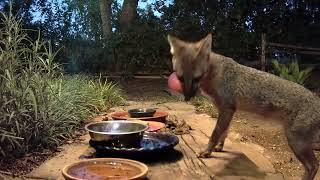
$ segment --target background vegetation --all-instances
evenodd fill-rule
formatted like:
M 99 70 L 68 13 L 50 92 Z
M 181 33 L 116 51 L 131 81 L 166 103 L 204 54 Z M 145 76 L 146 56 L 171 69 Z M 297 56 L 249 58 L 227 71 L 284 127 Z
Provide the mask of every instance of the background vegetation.
M 279 63 L 277 60 L 272 60 L 274 61 L 271 61 L 274 71 L 275 74 L 287 80 L 288 80 L 292 81 L 301 85 L 304 85 L 307 78 L 310 76 L 313 69 L 312 67 L 308 67 L 304 69 L 301 69 L 298 64 L 297 62 L 292 62 L 291 64 L 287 65 Z
M 12 14 L 6 15 L 1 13 L 2 25 L 0 32 L 0 120 L 0 159 L 3 157 L 21 156 L 27 153 L 45 148 L 54 149 L 63 141 L 69 138 L 73 133 L 75 128 L 79 126 L 89 116 L 106 109 L 113 105 L 118 105 L 123 102 L 121 91 L 114 84 L 102 80 L 101 78 L 95 81 L 85 76 L 78 75 L 70 76 L 63 76 L 59 65 L 54 61 L 57 54 L 52 48 L 51 43 L 46 43 L 39 38 L 33 41 L 27 34 L 28 31 L 22 29 L 21 21 L 17 20 Z
M 266 32 L 267 42 L 272 42 L 314 47 L 319 47 L 320 37 L 320 10 L 319 1 L 313 0 L 309 1 L 297 0 L 282 0 L 278 1 L 272 0 L 243 0 L 239 1 L 233 0 L 220 1 L 214 0 L 201 1 L 197 0 L 99 0 L 95 1 L 73 0 L 12 0 L 14 13 L 23 18 L 23 23 L 25 27 L 39 28 L 43 33 L 44 39 L 53 41 L 54 49 L 62 47 L 61 53 L 57 57 L 58 61 L 64 64 L 64 68 L 69 72 L 88 72 L 92 73 L 123 72 L 153 72 L 160 73 L 170 70 L 170 56 L 166 36 L 169 32 L 187 40 L 195 40 L 212 31 L 214 37 L 214 50 L 227 56 L 235 58 L 238 62 L 249 64 L 260 59 L 261 43 L 261 34 Z M 293 58 L 299 63 L 317 63 L 320 57 L 303 54 L 296 51 L 288 51 L 284 48 L 268 48 L 267 60 L 275 58 L 284 63 L 290 62 Z M 1 11 L 8 11 L 9 0 L 2 0 L 0 6 Z

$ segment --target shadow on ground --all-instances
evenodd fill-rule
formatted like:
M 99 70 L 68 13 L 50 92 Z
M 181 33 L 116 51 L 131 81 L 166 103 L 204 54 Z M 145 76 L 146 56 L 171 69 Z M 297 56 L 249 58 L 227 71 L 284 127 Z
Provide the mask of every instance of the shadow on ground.
M 243 176 L 252 177 L 260 179 L 264 179 L 266 175 L 266 173 L 260 170 L 258 166 L 253 162 L 245 155 L 241 153 L 235 152 L 225 152 L 223 153 L 233 154 L 235 158 L 229 159 L 228 158 L 228 162 L 223 169 L 215 174 L 217 176 Z M 224 158 L 222 157 L 214 157 L 218 159 Z
M 99 158 L 103 157 L 114 158 L 126 158 L 135 160 L 140 161 L 146 163 L 150 165 L 155 165 L 158 163 L 171 163 L 176 162 L 183 158 L 183 154 L 179 151 L 174 149 L 166 152 L 156 153 L 150 153 L 152 152 L 146 153 L 134 153 L 136 154 L 130 153 L 116 153 L 118 154 L 113 153 L 101 152 L 96 152 L 94 155 L 94 157 L 99 157 Z

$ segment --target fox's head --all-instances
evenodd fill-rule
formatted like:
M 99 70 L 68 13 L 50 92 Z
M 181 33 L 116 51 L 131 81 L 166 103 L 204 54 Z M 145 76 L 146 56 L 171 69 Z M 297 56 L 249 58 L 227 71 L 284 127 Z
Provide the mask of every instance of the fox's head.
M 212 36 L 210 33 L 206 37 L 197 42 L 187 42 L 179 39 L 168 34 L 168 39 L 171 49 L 173 69 L 176 73 L 178 78 L 183 86 L 183 93 L 186 101 L 188 101 L 195 96 L 197 91 L 199 88 L 199 82 L 204 75 L 207 71 L 208 67 L 208 61 L 211 52 Z

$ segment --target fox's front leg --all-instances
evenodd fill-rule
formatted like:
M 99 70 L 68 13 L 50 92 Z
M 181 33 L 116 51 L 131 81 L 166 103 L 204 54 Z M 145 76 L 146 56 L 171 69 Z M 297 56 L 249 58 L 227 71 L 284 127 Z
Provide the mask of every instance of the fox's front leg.
M 222 152 L 223 150 L 225 140 L 228 134 L 228 129 L 226 130 L 225 131 L 221 136 L 219 140 L 217 145 L 215 146 L 213 151 L 216 152 Z
M 234 113 L 235 111 L 234 109 L 230 108 L 226 108 L 219 111 L 219 113 L 217 123 L 213 131 L 208 144 L 208 147 L 198 155 L 198 157 L 202 157 L 204 158 L 209 157 L 214 149 L 219 150 L 219 145 L 220 147 L 220 151 L 222 150 L 224 142 L 225 137 L 226 139 L 228 129 Z

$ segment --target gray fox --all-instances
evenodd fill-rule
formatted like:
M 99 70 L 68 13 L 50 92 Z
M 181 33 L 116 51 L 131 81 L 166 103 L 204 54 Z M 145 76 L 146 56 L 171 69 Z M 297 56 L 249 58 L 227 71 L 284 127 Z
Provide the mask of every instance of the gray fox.
M 185 101 L 189 101 L 196 93 L 200 89 L 202 93 L 212 100 L 219 112 L 216 126 L 213 131 L 206 149 L 199 153 L 198 157 L 205 158 L 209 157 L 212 151 L 222 151 L 224 143 L 230 123 L 236 110 L 246 111 L 254 113 L 277 120 L 283 125 L 289 146 L 297 158 L 304 165 L 305 171 L 302 180 L 313 180 L 317 172 L 319 165 L 312 148 L 312 142 L 314 138 L 320 134 L 320 98 L 310 91 L 302 86 L 295 83 L 265 72 L 239 64 L 232 59 L 215 53 L 211 51 L 212 41 L 212 35 L 208 34 L 206 37 L 196 42 L 190 42 L 184 41 L 174 36 L 168 35 L 168 39 L 171 49 L 173 70 L 176 72 L 178 78 L 181 82 Z

